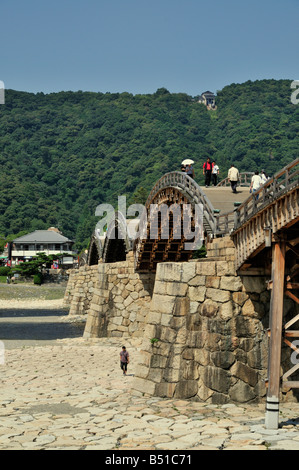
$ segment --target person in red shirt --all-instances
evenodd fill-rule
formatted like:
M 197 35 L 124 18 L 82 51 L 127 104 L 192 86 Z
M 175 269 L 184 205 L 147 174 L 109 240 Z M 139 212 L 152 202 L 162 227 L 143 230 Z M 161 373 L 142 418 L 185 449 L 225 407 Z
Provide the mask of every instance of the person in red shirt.
M 212 173 L 213 165 L 211 162 L 209 157 L 208 157 L 206 162 L 203 165 L 203 173 L 205 176 L 205 185 L 206 187 L 210 186 L 211 178 Z

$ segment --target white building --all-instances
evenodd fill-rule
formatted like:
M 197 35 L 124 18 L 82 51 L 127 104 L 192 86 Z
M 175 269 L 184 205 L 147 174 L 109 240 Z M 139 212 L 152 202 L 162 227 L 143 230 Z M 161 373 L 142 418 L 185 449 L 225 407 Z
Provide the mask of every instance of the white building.
M 209 109 L 216 109 L 216 106 L 215 101 L 216 97 L 213 92 L 207 91 L 203 93 L 202 93 L 198 100 L 198 102 L 204 104 Z
M 20 262 L 27 261 L 41 252 L 45 253 L 47 255 L 55 255 L 60 254 L 73 255 L 74 253 L 72 249 L 74 242 L 65 237 L 55 228 L 52 227 L 47 230 L 38 230 L 13 240 L 11 248 L 11 264 L 14 265 Z

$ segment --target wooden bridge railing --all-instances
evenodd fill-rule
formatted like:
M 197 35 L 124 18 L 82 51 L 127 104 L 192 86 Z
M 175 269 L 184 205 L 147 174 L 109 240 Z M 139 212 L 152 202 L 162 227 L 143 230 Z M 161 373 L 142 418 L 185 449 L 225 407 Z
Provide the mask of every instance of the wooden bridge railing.
M 202 204 L 205 219 L 209 226 L 212 233 L 215 233 L 217 224 L 217 218 L 213 207 L 211 203 L 208 198 L 197 183 L 190 177 L 184 173 L 179 171 L 175 171 L 166 174 L 160 178 L 151 191 L 145 205 L 147 209 L 154 197 L 161 189 L 169 187 L 176 187 L 181 190 L 183 194 L 185 194 L 187 198 L 195 204 Z
M 238 204 L 233 211 L 216 215 L 216 226 L 215 235 L 225 234 L 236 230 L 255 214 L 281 195 L 291 190 L 293 186 L 297 186 L 299 183 L 299 159 L 296 159 L 277 173 L 255 192 L 250 195 L 242 204 Z M 249 173 L 244 173 L 243 184 L 249 176 Z M 227 180 L 223 180 L 224 183 Z
M 265 206 L 271 203 L 271 201 L 277 198 L 284 193 L 289 191 L 293 185 L 298 185 L 299 177 L 299 159 L 296 159 L 277 173 L 270 179 L 257 191 L 249 196 L 246 201 L 235 207 L 235 209 L 223 214 L 217 214 L 208 198 L 197 183 L 191 178 L 182 172 L 176 171 L 165 174 L 156 184 L 149 195 L 146 204 L 147 208 L 155 194 L 162 189 L 170 186 L 177 187 L 191 200 L 196 204 L 202 204 L 205 219 L 210 229 L 211 233 L 215 236 L 225 234 L 238 229 L 244 223 Z M 245 172 L 241 174 L 241 185 L 246 186 L 250 184 L 253 173 Z M 221 182 L 216 186 L 224 186 L 227 182 L 227 178 Z
M 298 158 L 277 173 L 255 192 L 251 194 L 247 200 L 242 203 L 239 207 L 235 209 L 234 226 L 235 231 L 255 214 L 280 196 L 290 191 L 294 187 L 298 186 L 299 182 L 299 158 Z
M 249 187 L 251 183 L 251 179 L 254 174 L 253 172 L 241 172 L 239 176 L 239 179 L 238 186 L 244 186 Z M 226 178 L 221 181 L 217 184 L 217 187 L 225 186 L 229 186 L 231 184 L 227 176 Z

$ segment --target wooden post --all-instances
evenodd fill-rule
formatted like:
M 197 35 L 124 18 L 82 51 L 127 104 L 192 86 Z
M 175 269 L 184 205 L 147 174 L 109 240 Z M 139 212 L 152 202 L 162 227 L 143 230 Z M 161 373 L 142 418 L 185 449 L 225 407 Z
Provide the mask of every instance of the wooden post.
M 268 385 L 266 405 L 266 417 L 265 424 L 267 429 L 277 429 L 279 424 L 279 405 L 280 383 L 281 354 L 282 336 L 283 310 L 284 285 L 285 271 L 285 261 L 286 243 L 280 240 L 274 242 L 272 249 L 272 288 L 270 308 L 270 342 L 268 364 Z

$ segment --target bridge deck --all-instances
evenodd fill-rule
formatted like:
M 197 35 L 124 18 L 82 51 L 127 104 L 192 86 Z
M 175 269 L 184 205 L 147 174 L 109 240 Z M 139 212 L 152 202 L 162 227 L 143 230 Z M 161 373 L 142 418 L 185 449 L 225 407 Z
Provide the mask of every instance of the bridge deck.
M 250 196 L 249 187 L 238 187 L 236 195 L 233 193 L 230 187 L 207 187 L 202 186 L 201 189 L 206 195 L 210 201 L 215 210 L 219 210 L 221 214 L 234 210 L 234 202 L 242 203 Z
M 240 180 L 237 192 L 233 193 L 227 179 L 220 182 L 218 186 L 200 187 L 195 180 L 182 172 L 176 171 L 167 173 L 160 178 L 150 192 L 145 205 L 146 211 L 138 222 L 141 235 L 136 240 L 129 229 L 127 221 L 118 215 L 108 228 L 103 241 L 95 237 L 94 243 L 90 245 L 88 257 L 89 264 L 101 257 L 104 262 L 116 261 L 119 254 L 124 257 L 126 252 L 133 247 L 136 269 L 140 269 L 142 265 L 146 269 L 152 270 L 158 262 L 175 261 L 187 261 L 193 254 L 189 243 L 186 248 L 183 234 L 182 221 L 184 217 L 185 204 L 190 204 L 193 209 L 193 216 L 190 220 L 194 226 L 199 222 L 196 212 L 196 205 L 203 205 L 203 225 L 204 235 L 215 237 L 231 234 L 238 250 L 236 265 L 239 269 L 246 260 L 256 255 L 258 250 L 262 250 L 265 243 L 265 233 L 274 235 L 278 231 L 296 223 L 299 216 L 298 200 L 299 172 L 298 167 L 299 159 L 296 159 L 277 173 L 262 186 L 255 195 L 249 193 L 249 186 L 252 174 L 244 174 Z M 169 219 L 162 213 L 156 217 L 156 234 L 150 230 L 148 215 L 151 206 L 164 207 L 173 205 L 181 205 L 180 219 Z M 125 237 L 120 237 L 122 246 L 118 254 L 115 244 L 110 242 L 111 236 L 115 233 L 122 233 Z M 180 237 L 175 236 L 181 227 Z M 164 237 L 164 227 L 169 231 Z

